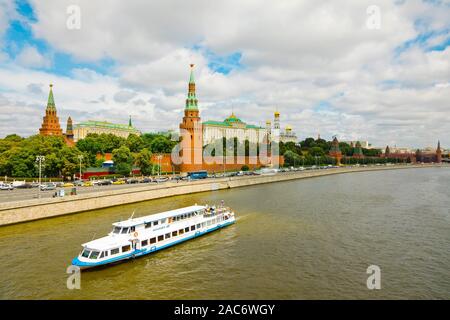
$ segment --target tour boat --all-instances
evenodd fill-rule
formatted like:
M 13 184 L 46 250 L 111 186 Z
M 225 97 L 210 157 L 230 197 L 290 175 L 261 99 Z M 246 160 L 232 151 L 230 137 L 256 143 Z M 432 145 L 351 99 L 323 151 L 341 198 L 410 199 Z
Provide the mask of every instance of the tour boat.
M 72 264 L 83 269 L 98 266 L 106 265 L 128 259 L 143 256 L 200 236 L 219 229 L 234 223 L 235 219 L 234 212 L 228 207 L 224 207 L 223 202 L 220 206 L 196 205 L 137 218 L 131 218 L 124 221 L 113 223 L 113 229 L 107 236 L 82 244 L 83 249 L 79 255 L 72 260 Z

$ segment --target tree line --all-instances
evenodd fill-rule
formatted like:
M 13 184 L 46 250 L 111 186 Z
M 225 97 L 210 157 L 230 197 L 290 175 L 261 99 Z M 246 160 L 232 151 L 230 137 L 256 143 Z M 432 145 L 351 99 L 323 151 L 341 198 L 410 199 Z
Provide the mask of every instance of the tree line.
M 335 165 L 336 160 L 328 155 L 332 146 L 332 141 L 327 141 L 323 139 L 316 139 L 309 137 L 298 143 L 290 142 L 286 143 L 280 142 L 280 154 L 284 156 L 285 166 L 314 165 L 328 164 Z M 387 161 L 379 156 L 382 154 L 381 149 L 371 149 L 361 148 L 365 158 L 361 159 L 352 158 L 355 149 L 350 144 L 343 142 L 339 142 L 339 148 L 342 154 L 343 158 L 342 162 L 345 164 L 354 164 L 358 163 L 362 164 L 371 163 L 379 163 Z
M 100 167 L 105 159 L 102 157 L 98 158 L 97 154 L 104 155 L 112 152 L 112 158 L 115 163 L 117 174 L 128 175 L 134 165 L 138 166 L 143 174 L 153 174 L 157 165 L 151 162 L 152 153 L 170 153 L 177 142 L 171 140 L 170 134 L 162 134 L 146 133 L 140 136 L 130 134 L 127 139 L 110 134 L 90 134 L 84 139 L 79 140 L 74 147 L 67 146 L 63 137 L 34 135 L 26 138 L 21 137 L 15 134 L 9 135 L 0 140 L 0 176 L 30 178 L 38 176 L 38 166 L 35 158 L 42 154 L 45 158 L 42 168 L 42 175 L 49 177 L 71 177 L 79 171 L 80 165 L 79 155 L 83 157 L 81 163 L 82 171 L 88 167 Z

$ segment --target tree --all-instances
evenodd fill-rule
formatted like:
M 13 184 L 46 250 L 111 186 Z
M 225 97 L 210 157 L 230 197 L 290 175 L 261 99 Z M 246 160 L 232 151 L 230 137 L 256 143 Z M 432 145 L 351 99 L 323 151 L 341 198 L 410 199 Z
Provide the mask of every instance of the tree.
M 289 150 L 284 153 L 284 161 L 285 165 L 290 166 L 298 166 L 301 162 L 302 160 L 300 156 L 296 153 L 292 151 Z
M 324 150 L 320 147 L 313 147 L 309 150 L 309 154 L 312 156 L 323 156 L 325 154 Z
M 145 146 L 144 140 L 141 137 L 134 134 L 130 134 L 127 139 L 125 144 L 130 150 L 132 152 L 136 153 L 141 151 Z
M 173 148 L 176 144 L 176 142 L 172 141 L 168 138 L 164 136 L 159 136 L 154 138 L 150 144 L 150 148 L 153 154 L 154 153 L 171 153 Z
M 151 161 L 152 154 L 147 148 L 143 148 L 136 156 L 136 163 L 139 167 L 141 171 L 141 173 L 145 175 L 149 175 L 153 173 L 152 171 L 153 169 L 153 165 Z
M 113 159 L 116 170 L 117 173 L 123 175 L 128 175 L 131 173 L 132 169 L 133 161 L 133 157 L 131 153 L 129 148 L 125 146 L 121 146 L 121 147 L 112 151 L 112 159 Z

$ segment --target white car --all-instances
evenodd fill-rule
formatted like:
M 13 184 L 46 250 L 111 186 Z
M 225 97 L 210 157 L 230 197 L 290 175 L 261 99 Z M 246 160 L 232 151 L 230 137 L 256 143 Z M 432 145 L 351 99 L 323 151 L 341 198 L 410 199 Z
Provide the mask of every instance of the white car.
M 0 190 L 12 190 L 15 188 L 10 184 L 0 184 Z
M 52 183 L 48 183 L 50 184 L 42 185 L 41 184 L 40 190 L 43 191 L 47 191 L 56 190 L 56 184 Z

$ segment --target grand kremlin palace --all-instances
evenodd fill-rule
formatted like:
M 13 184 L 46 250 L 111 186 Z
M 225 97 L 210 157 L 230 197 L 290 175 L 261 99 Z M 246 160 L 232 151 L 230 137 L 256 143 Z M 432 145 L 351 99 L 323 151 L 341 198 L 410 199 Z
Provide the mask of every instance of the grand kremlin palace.
M 223 121 L 219 121 L 209 120 L 202 123 L 203 133 L 203 144 L 206 145 L 224 137 L 227 139 L 234 138 L 236 137 L 241 143 L 248 139 L 250 143 L 262 143 L 264 136 L 266 133 L 265 128 L 254 125 L 247 124 L 237 117 L 233 113 Z
M 101 134 L 113 134 L 120 137 L 127 138 L 130 134 L 141 135 L 141 132 L 132 126 L 131 118 L 128 125 L 118 124 L 114 124 L 109 122 L 101 121 L 87 121 L 76 124 L 73 129 L 74 139 L 75 142 L 79 140 L 84 139 L 87 135 L 92 133 Z

